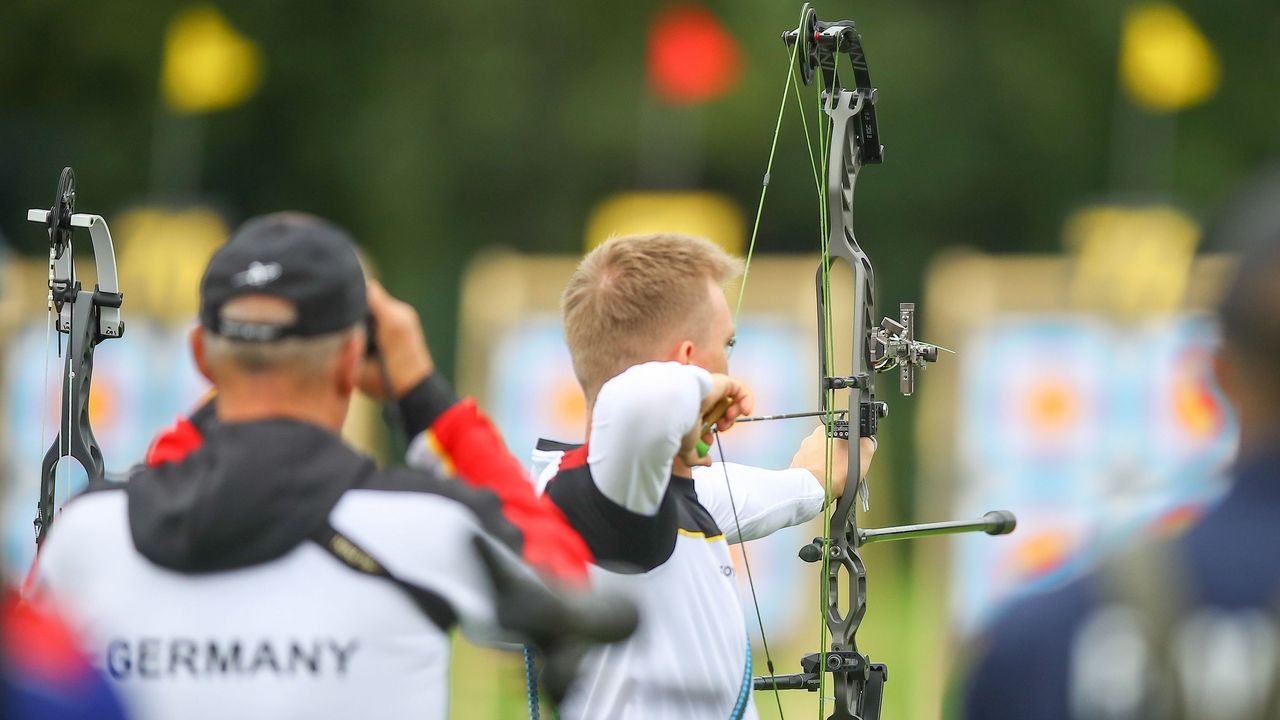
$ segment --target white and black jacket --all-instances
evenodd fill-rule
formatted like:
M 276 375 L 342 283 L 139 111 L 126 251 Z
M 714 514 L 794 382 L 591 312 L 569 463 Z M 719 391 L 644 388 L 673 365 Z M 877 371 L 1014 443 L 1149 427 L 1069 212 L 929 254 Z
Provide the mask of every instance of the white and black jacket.
M 211 426 L 201 446 L 179 462 L 133 469 L 124 483 L 100 483 L 64 508 L 43 546 L 34 578 L 37 592 L 53 601 L 82 635 L 94 660 L 113 678 L 131 714 L 139 720 L 385 718 L 446 718 L 450 631 L 456 624 L 487 637 L 500 636 L 511 623 L 512 605 L 499 596 L 478 542 L 516 562 L 523 538 L 504 518 L 497 497 L 420 469 L 380 469 L 327 430 L 289 419 Z M 433 418 L 443 407 L 411 413 Z
M 752 658 L 729 543 L 755 538 L 814 517 L 823 508 L 824 490 L 812 473 L 801 469 L 772 471 L 733 464 L 695 469 L 694 478 L 672 476 L 672 464 L 683 437 L 698 421 L 702 397 L 710 390 L 711 378 L 705 370 L 689 365 L 656 362 L 637 365 L 604 384 L 593 408 L 589 444 L 581 447 L 543 441 L 534 457 L 541 485 L 588 544 L 596 560 L 591 574 L 593 587 L 619 591 L 639 604 L 643 621 L 630 640 L 596 650 L 584 661 L 581 675 L 560 711 L 565 719 L 648 720 L 661 717 L 688 720 L 733 720 L 757 717 L 751 696 Z

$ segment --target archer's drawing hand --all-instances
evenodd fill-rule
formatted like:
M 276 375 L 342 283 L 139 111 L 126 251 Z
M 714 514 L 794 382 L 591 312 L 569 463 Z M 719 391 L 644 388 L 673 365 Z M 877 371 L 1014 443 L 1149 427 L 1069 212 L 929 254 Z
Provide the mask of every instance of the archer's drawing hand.
M 410 305 L 393 297 L 376 281 L 367 280 L 367 294 L 369 309 L 374 321 L 377 351 L 385 363 L 393 395 L 398 398 L 416 386 L 433 371 L 434 366 L 417 311 Z M 361 369 L 359 389 L 375 399 L 385 399 L 387 393 L 376 358 L 366 358 Z
M 712 373 L 712 388 L 703 398 L 700 409 L 699 419 L 683 439 L 678 458 L 689 466 L 709 466 L 712 462 L 710 455 L 701 456 L 697 447 L 699 439 L 710 446 L 714 441 L 710 430 L 713 425 L 718 431 L 728 430 L 737 418 L 748 415 L 754 411 L 755 401 L 754 393 L 740 380 L 727 375 Z
M 790 467 L 808 470 L 825 486 L 826 478 L 826 426 L 821 424 L 803 440 L 794 457 Z M 847 440 L 839 439 L 831 439 L 832 447 L 830 471 L 831 491 L 832 497 L 840 497 L 844 493 L 848 473 L 849 455 L 849 444 Z M 865 478 L 878 444 L 874 438 L 863 437 L 859 439 L 860 478 Z

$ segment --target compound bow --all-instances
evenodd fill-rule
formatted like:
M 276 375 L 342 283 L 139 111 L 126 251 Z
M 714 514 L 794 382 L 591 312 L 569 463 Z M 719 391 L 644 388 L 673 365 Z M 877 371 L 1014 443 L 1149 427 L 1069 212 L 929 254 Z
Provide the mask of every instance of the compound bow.
M 834 439 L 850 439 L 852 427 L 860 437 L 875 437 L 879 420 L 887 415 L 887 405 L 875 397 L 875 374 L 897 369 L 902 395 L 913 394 L 916 370 L 937 359 L 940 347 L 915 339 L 915 304 L 901 303 L 897 320 L 886 318 L 875 325 L 873 265 L 854 236 L 852 206 L 855 183 L 862 166 L 883 162 L 876 116 L 877 89 L 871 84 L 867 61 L 858 31 L 852 21 L 822 22 L 807 2 L 802 9 L 798 27 L 782 34 L 790 53 L 790 67 L 764 182 L 747 260 L 749 268 L 788 93 L 793 89 L 799 103 L 799 84 L 810 85 L 818 78 L 823 133 L 821 165 L 809 145 L 821 212 L 822 254 L 817 276 L 819 411 L 789 416 L 819 415 L 828 429 L 826 493 L 831 497 L 831 444 Z M 823 563 L 821 601 L 831 644 L 801 659 L 802 673 L 775 676 L 765 639 L 769 675 L 753 679 L 756 690 L 801 689 L 820 693 L 820 717 L 825 705 L 825 676 L 830 673 L 835 696 L 831 720 L 878 720 L 887 670 L 858 649 L 855 636 L 866 610 L 866 572 L 858 548 L 872 542 L 979 530 L 993 535 L 1011 532 L 1016 522 L 1011 513 L 995 511 L 974 522 L 947 522 L 879 529 L 861 529 L 857 522 L 855 495 L 867 502 L 867 485 L 859 479 L 859 442 L 851 442 L 845 490 L 826 518 L 825 534 L 799 550 L 803 561 Z M 852 375 L 837 375 L 832 313 L 831 268 L 841 261 L 851 269 L 853 282 Z M 852 68 L 853 86 L 846 86 L 839 67 L 842 56 Z M 848 390 L 847 401 L 842 406 L 836 393 Z
M 61 417 L 57 435 L 43 458 L 35 528 L 37 546 L 41 543 L 53 521 L 56 509 L 59 467 L 64 465 L 63 458 L 72 458 L 83 467 L 90 481 L 101 480 L 105 474 L 102 454 L 90 424 L 90 395 L 95 347 L 102 341 L 123 336 L 124 325 L 119 313 L 123 297 L 119 290 L 114 250 L 107 223 L 101 216 L 75 213 L 75 175 L 71 167 L 65 167 L 60 175 L 54 204 L 50 210 L 34 209 L 28 211 L 27 220 L 46 225 L 49 239 L 49 267 L 47 308 L 57 332 L 69 337 L 64 357 L 60 407 Z M 92 292 L 85 291 L 76 273 L 73 242 L 73 228 L 86 228 L 90 232 L 96 269 L 96 285 Z

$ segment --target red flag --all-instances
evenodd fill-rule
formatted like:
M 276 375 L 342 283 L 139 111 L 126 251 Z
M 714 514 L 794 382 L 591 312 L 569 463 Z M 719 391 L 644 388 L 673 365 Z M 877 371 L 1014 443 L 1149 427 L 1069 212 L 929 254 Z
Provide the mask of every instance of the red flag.
M 741 53 L 737 42 L 710 11 L 700 6 L 682 5 L 666 9 L 655 18 L 649 36 L 648 69 L 649 82 L 654 92 L 666 102 L 677 105 L 689 105 L 716 99 L 728 92 L 736 85 L 741 73 Z

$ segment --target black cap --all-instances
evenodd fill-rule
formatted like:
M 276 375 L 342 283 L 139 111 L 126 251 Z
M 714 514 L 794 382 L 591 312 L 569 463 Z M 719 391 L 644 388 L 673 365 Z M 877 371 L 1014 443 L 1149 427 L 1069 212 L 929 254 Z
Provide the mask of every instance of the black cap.
M 351 235 L 332 223 L 308 214 L 289 212 L 256 217 L 245 222 L 210 260 L 201 283 L 201 323 L 208 330 L 220 336 L 247 341 L 271 341 L 287 337 L 308 337 L 340 331 L 361 321 L 367 316 L 367 299 L 363 273 Z M 220 317 L 222 307 L 229 301 L 245 295 L 266 295 L 287 301 L 297 310 L 296 322 L 288 325 L 227 321 Z

